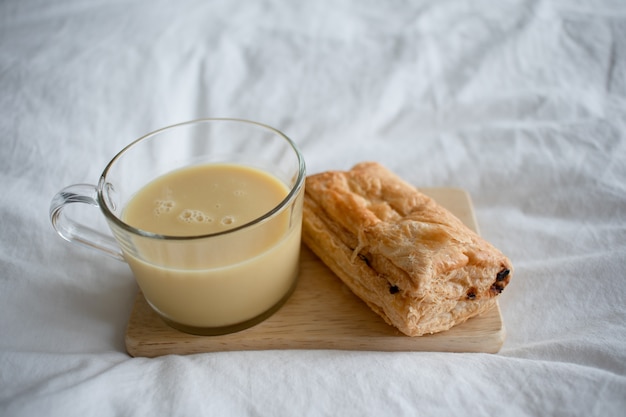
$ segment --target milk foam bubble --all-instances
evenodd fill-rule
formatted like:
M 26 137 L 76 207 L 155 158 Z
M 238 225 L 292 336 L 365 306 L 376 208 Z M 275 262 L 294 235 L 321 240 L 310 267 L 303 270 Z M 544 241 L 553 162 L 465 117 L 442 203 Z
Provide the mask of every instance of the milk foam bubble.
M 178 219 L 186 223 L 193 224 L 211 223 L 214 219 L 209 215 L 200 210 L 185 209 L 179 214 Z
M 176 206 L 175 201 L 171 200 L 156 200 L 155 203 L 154 213 L 158 216 L 164 213 L 168 213 Z

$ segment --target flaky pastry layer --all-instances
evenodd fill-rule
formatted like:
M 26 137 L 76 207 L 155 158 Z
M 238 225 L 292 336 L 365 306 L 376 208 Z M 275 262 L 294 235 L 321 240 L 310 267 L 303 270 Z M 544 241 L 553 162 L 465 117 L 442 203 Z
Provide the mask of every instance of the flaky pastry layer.
M 309 176 L 306 180 L 303 225 L 303 241 L 348 287 L 387 322 L 408 336 L 416 336 L 443 331 L 493 307 L 496 298 L 508 284 L 512 275 L 512 266 L 508 258 L 492 245 L 462 223 L 456 216 L 378 163 L 364 161 L 348 171 L 331 171 Z

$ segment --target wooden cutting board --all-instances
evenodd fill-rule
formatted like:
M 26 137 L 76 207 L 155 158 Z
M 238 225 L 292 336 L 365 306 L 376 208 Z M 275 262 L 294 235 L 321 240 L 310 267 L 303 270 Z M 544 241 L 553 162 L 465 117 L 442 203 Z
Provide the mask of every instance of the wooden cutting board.
M 216 336 L 198 336 L 184 333 L 167 326 L 147 303 L 141 292 L 138 293 L 128 323 L 125 338 L 128 353 L 133 356 L 152 357 L 170 354 L 187 354 L 220 351 L 285 349 L 331 349 L 346 350 L 478 352 L 497 353 L 504 342 L 505 330 L 498 304 L 489 311 L 445 332 L 418 337 L 408 337 L 387 324 L 345 286 L 304 244 L 301 255 L 301 272 L 295 291 L 289 299 L 273 316 L 251 328 L 232 334 Z M 450 188 L 420 189 L 450 210 L 467 225 L 478 232 L 471 201 L 466 191 Z

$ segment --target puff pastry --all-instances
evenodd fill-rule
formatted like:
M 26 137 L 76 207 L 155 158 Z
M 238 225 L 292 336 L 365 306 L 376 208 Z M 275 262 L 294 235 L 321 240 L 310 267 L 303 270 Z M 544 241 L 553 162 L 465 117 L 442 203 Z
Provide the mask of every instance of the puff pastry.
M 407 335 L 416 336 L 443 331 L 489 309 L 494 306 L 496 298 L 509 283 L 513 269 L 509 259 L 493 246 L 467 227 L 449 211 L 378 163 L 364 161 L 348 171 L 331 171 L 309 176 L 306 180 L 303 225 L 303 241 L 349 288 L 388 323 Z

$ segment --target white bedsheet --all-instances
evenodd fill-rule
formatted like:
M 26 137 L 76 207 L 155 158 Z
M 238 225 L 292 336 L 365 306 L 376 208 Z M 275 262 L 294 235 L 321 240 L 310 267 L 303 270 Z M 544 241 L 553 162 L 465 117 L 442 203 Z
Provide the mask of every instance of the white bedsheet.
M 626 31 L 626 4 L 622 1 L 389 1 L 325 0 L 305 2 L 271 1 L 152 1 L 3 0 L 0 11 L 0 416 L 220 415 L 273 416 L 364 415 L 387 416 L 442 415 L 623 416 L 626 409 Z M 266 123 L 286 132 L 302 149 L 309 173 L 349 167 L 363 160 L 378 160 L 418 187 L 454 186 L 470 192 L 482 234 L 510 257 L 517 271 L 499 301 L 508 335 L 499 354 L 399 353 L 306 350 L 215 353 L 133 359 L 125 352 L 124 333 L 137 288 L 126 265 L 59 239 L 47 219 L 50 200 L 61 187 L 75 183 L 95 183 L 108 160 L 126 144 L 145 133 L 167 125 L 201 117 L 240 117 Z

